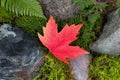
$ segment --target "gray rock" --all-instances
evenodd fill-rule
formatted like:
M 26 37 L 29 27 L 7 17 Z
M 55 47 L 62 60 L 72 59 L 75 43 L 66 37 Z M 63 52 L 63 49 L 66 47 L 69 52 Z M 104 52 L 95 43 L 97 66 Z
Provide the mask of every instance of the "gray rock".
M 105 54 L 109 54 L 120 55 L 120 17 L 118 13 L 119 13 L 119 9 L 117 9 L 117 10 L 113 12 L 110 14 L 109 15 L 107 20 L 108 20 L 105 26 L 104 25 L 104 29 L 101 35 L 97 41 L 90 46 L 90 49 L 95 52 L 99 53 L 103 54 L 101 53 Z
M 72 73 L 75 74 L 75 80 L 87 80 L 88 78 L 89 65 L 90 61 L 90 55 L 86 54 L 88 55 L 84 55 L 80 56 L 75 59 L 70 59 L 70 63 L 72 68 Z
M 58 19 L 66 20 L 66 19 L 77 16 L 77 15 L 79 12 L 79 7 L 76 6 L 72 4 L 72 0 L 39 0 L 41 5 L 42 5 L 43 9 L 44 12 L 47 17 L 49 17 L 51 15 Z
M 20 77 L 25 79 L 23 80 L 28 80 L 32 78 L 31 76 L 36 75 L 30 71 L 34 69 L 34 65 L 41 59 L 42 55 L 42 53 L 40 47 L 38 45 L 37 41 L 31 36 L 29 34 L 14 26 L 12 26 L 8 24 L 3 24 L 2 26 L 1 24 L 0 31 L 0 80 L 19 80 L 20 78 Z

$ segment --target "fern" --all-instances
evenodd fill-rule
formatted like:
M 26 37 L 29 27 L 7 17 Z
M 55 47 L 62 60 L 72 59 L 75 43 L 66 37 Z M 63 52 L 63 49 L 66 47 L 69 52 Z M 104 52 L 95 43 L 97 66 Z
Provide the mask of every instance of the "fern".
M 35 16 L 43 18 L 45 18 L 45 15 L 44 17 L 42 9 L 39 3 L 35 0 L 1 0 L 0 2 L 0 6 L 3 7 L 4 7 L 9 11 L 16 13 L 18 16 L 18 14 L 23 15 Z

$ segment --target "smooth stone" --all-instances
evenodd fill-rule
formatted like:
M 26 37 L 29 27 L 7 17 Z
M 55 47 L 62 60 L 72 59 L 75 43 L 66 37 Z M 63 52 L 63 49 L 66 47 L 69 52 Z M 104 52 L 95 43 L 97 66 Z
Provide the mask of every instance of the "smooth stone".
M 42 50 L 41 50 L 39 45 L 37 44 L 39 44 L 31 35 L 16 27 L 9 24 L 4 24 L 0 26 L 0 80 L 20 80 L 20 78 L 23 78 L 24 80 L 28 79 L 27 80 L 33 79 L 32 78 L 35 74 L 35 72 L 34 71 L 38 70 L 37 69 L 33 71 L 32 73 L 31 70 L 34 69 L 35 64 L 41 59 L 42 55 Z
M 88 54 L 80 56 L 79 56 L 75 59 L 70 59 L 70 63 L 72 68 L 72 73 L 74 74 L 75 78 L 75 80 L 87 80 L 89 75 L 88 73 L 89 69 L 90 59 L 90 55 Z
M 80 11 L 79 12 L 79 7 L 72 4 L 72 0 L 38 0 L 42 6 L 44 12 L 47 17 L 49 17 L 51 15 L 55 17 L 57 19 L 65 20 L 72 17 L 76 17 Z
M 119 9 L 116 10 L 110 14 L 108 15 L 108 19 L 106 20 L 108 20 L 105 26 L 104 27 L 103 31 L 100 36 L 99 39 L 90 46 L 90 50 L 94 52 L 96 52 L 102 54 L 107 54 L 120 55 L 120 22 Z

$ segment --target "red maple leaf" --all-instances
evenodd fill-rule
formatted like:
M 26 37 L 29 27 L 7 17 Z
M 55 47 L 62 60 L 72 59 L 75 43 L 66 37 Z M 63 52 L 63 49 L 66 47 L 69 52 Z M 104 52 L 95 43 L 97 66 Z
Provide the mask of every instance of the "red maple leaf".
M 69 62 L 65 59 L 68 58 L 75 58 L 80 55 L 87 54 L 88 52 L 82 49 L 78 46 L 70 46 L 69 44 L 78 38 L 76 37 L 79 32 L 80 28 L 84 25 L 83 24 L 75 25 L 74 24 L 70 26 L 66 25 L 65 26 L 60 33 L 59 31 L 58 33 L 57 29 L 57 25 L 54 20 L 52 16 L 51 16 L 47 24 L 46 23 L 46 27 L 43 27 L 43 30 L 44 36 L 43 36 L 38 33 L 38 36 L 43 45 L 46 46 L 53 55 L 62 61 L 66 63 L 67 63 Z

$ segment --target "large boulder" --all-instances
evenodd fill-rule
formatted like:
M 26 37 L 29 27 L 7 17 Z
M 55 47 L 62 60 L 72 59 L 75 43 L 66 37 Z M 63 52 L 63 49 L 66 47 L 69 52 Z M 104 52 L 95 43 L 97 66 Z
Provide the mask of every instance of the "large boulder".
M 79 7 L 76 6 L 72 4 L 72 0 L 39 0 L 41 5 L 42 5 L 43 10 L 46 16 L 49 17 L 51 15 L 58 19 L 66 20 L 66 19 L 77 16 L 77 15 L 79 12 Z
M 23 78 L 23 80 L 28 80 L 32 79 L 34 71 L 34 67 L 37 62 L 41 59 L 42 55 L 42 53 L 40 47 L 38 46 L 38 42 L 31 36 L 29 34 L 14 26 L 12 26 L 8 24 L 4 24 L 0 26 L 0 80 L 20 80 L 18 79 Z M 33 69 L 33 74 L 32 72 Z
M 90 48 L 92 51 L 103 54 L 109 54 L 120 55 L 120 20 L 119 11 L 120 9 L 118 9 L 116 10 L 110 14 L 108 15 L 108 19 L 106 20 L 108 20 L 105 26 L 104 25 L 103 33 L 102 31 L 101 35 L 98 40 L 91 45 Z

